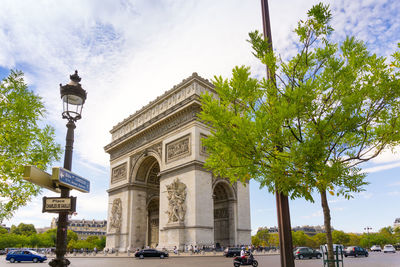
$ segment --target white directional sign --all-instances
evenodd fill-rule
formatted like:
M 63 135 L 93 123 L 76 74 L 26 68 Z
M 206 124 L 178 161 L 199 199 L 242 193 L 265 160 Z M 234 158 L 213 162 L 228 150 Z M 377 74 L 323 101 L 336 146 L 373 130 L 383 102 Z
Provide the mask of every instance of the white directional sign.
M 43 207 L 42 212 L 75 212 L 76 210 L 76 197 L 69 197 L 65 198 L 55 197 L 43 197 Z
M 90 190 L 90 181 L 72 172 L 60 167 L 54 167 L 52 171 L 52 179 L 57 183 L 71 189 L 75 189 L 82 192 L 88 193 Z

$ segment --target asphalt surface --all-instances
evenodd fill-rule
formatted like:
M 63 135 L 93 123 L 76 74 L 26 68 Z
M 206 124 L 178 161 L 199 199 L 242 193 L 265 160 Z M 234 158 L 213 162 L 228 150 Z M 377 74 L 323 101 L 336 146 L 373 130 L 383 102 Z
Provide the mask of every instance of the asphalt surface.
M 195 267 L 199 266 L 212 267 L 220 266 L 233 267 L 233 262 L 232 258 L 227 258 L 220 256 L 183 256 L 179 257 L 173 256 L 167 259 L 151 258 L 147 258 L 142 260 L 131 257 L 119 257 L 111 256 L 103 257 L 99 255 L 95 257 L 69 257 L 71 263 L 70 267 L 88 267 L 92 266 L 97 267 L 103 267 L 107 266 L 116 267 L 124 266 L 141 267 L 165 267 L 169 266 L 180 267 Z M 344 263 L 345 267 L 400 267 L 400 253 L 388 254 L 374 252 L 368 257 L 359 257 L 355 258 L 351 257 L 345 258 Z M 259 263 L 259 266 L 280 267 L 280 259 L 279 255 L 255 255 Z M 312 259 L 306 259 L 302 260 L 296 260 L 295 263 L 296 267 L 322 267 L 323 265 L 322 260 Z M 35 264 L 30 262 L 26 263 L 16 263 L 12 264 L 6 261 L 4 256 L 0 256 L 0 267 L 7 266 L 49 266 L 48 262 Z

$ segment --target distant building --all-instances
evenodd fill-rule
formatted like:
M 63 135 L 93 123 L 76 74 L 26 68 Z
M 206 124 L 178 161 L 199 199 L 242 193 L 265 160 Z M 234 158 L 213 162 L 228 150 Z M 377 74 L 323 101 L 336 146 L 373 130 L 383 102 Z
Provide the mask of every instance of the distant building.
M 317 234 L 318 233 L 325 233 L 324 227 L 322 226 L 311 226 L 305 225 L 307 226 L 297 226 L 291 229 L 295 232 L 298 231 L 302 231 L 306 234 L 310 236 L 313 236 Z M 278 227 L 274 226 L 276 227 L 272 227 L 268 228 L 269 233 L 278 233 L 279 231 Z M 261 227 L 257 230 L 264 229 L 264 227 L 263 227 Z M 333 231 L 333 228 L 332 229 Z
M 394 222 L 394 228 L 400 227 L 400 218 L 396 218 Z
M 103 236 L 106 236 L 107 225 L 107 221 L 105 220 L 87 220 L 83 219 L 81 220 L 69 220 L 68 223 L 68 229 L 71 230 L 77 234 L 79 239 L 83 240 L 90 236 L 98 236 L 99 238 Z M 57 224 L 58 218 L 53 218 L 51 224 L 51 229 L 57 228 Z
M 41 228 L 36 228 L 37 233 L 43 233 L 51 229 L 51 227 L 45 227 Z
M 292 231 L 296 232 L 297 231 L 302 231 L 309 236 L 313 236 L 319 233 L 325 233 L 325 230 L 323 226 L 311 226 L 305 225 L 307 226 L 297 226 L 293 228 L 292 227 Z M 333 232 L 333 227 L 332 230 Z

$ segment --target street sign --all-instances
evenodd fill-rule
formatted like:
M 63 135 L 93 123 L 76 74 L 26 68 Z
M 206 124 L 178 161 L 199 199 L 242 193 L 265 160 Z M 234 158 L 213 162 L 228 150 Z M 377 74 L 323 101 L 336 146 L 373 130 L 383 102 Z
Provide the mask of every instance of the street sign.
M 52 179 L 58 184 L 67 187 L 71 189 L 75 189 L 82 192 L 87 193 L 90 191 L 90 181 L 72 172 L 60 167 L 54 167 L 52 170 Z
M 42 212 L 50 212 L 54 213 L 63 212 L 67 212 L 72 213 L 76 211 L 76 197 L 69 197 L 65 198 L 57 197 L 43 197 L 43 203 Z
M 23 179 L 52 191 L 59 193 L 60 193 L 60 189 L 56 187 L 56 185 L 52 179 L 51 175 L 36 167 L 31 165 L 26 165 L 28 166 L 24 166 L 24 172 Z

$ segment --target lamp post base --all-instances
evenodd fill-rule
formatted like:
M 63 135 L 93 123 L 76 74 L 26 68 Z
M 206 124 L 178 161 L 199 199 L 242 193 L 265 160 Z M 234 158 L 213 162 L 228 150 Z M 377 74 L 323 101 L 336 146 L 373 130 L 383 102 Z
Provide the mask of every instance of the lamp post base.
M 52 259 L 49 263 L 50 266 L 55 267 L 67 267 L 70 263 L 70 261 L 68 259 L 64 258 L 56 258 Z

